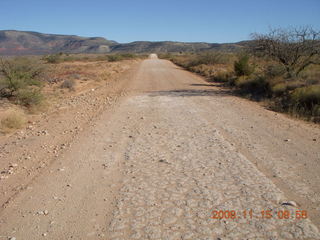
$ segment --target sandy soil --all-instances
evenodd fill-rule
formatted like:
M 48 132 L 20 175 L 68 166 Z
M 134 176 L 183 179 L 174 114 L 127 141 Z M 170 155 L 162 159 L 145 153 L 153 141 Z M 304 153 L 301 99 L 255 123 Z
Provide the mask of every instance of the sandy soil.
M 318 126 L 269 111 L 255 103 L 231 95 L 228 91 L 208 83 L 196 75 L 184 71 L 167 61 L 157 59 L 154 54 L 150 59 L 143 61 L 139 66 L 133 67 L 106 88 L 90 92 L 70 108 L 63 112 L 48 116 L 27 130 L 1 141 L 1 168 L 5 177 L 0 180 L 1 187 L 0 236 L 5 239 L 215 239 L 320 239 L 318 228 L 320 224 L 320 164 L 320 130 Z M 235 211 L 236 218 L 213 219 L 214 211 Z M 308 218 L 297 219 L 302 210 L 307 212 Z M 290 213 L 289 219 L 282 219 L 283 212 Z

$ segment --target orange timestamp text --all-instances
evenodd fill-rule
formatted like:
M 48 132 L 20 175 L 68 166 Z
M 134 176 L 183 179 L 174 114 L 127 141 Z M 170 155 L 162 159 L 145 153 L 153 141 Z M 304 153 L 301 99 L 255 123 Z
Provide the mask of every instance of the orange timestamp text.
M 307 210 L 294 210 L 296 211 L 282 210 L 275 211 L 269 210 L 262 210 L 258 212 L 255 212 L 251 209 L 247 209 L 242 211 L 230 210 L 213 210 L 211 213 L 211 219 L 282 219 L 280 220 L 287 219 L 295 219 L 300 220 L 307 219 L 308 215 Z

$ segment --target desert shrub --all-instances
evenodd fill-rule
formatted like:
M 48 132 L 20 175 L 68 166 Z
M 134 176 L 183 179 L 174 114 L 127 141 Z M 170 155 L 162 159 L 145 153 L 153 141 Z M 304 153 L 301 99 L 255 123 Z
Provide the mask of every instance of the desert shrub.
M 232 72 L 224 71 L 220 71 L 216 73 L 215 73 L 212 80 L 216 82 L 229 82 L 232 77 L 233 77 L 233 73 Z
M 277 77 L 282 76 L 286 73 L 286 70 L 284 66 L 279 64 L 271 64 L 266 67 L 265 72 L 264 72 L 267 78 L 273 78 Z
M 120 55 L 123 59 L 133 59 L 137 57 L 135 54 L 131 53 L 124 53 Z
M 259 98 L 267 96 L 269 92 L 269 83 L 265 77 L 260 75 L 257 75 L 253 76 L 242 76 L 237 79 L 235 83 L 235 85 L 239 88 L 240 92 L 249 94 L 253 97 L 255 98 Z
M 235 61 L 234 64 L 234 71 L 237 76 L 248 76 L 253 73 L 254 69 L 254 67 L 249 64 L 249 56 L 247 55 L 243 55 L 239 57 L 238 61 Z
M 121 54 L 117 54 L 107 55 L 107 60 L 110 62 L 114 62 L 124 60 L 134 59 L 138 57 L 138 55 L 131 53 L 123 53 Z
M 166 59 L 172 61 L 174 57 L 172 53 L 162 53 L 158 54 L 158 57 L 161 59 Z
M 230 87 L 234 87 L 235 86 L 238 79 L 238 77 L 233 74 L 232 75 L 229 79 L 228 78 L 227 85 L 229 85 Z
M 62 53 L 58 53 L 60 54 L 52 54 L 45 57 L 44 56 L 44 60 L 48 63 L 60 63 L 62 60 Z
M 203 64 L 206 65 L 208 65 L 223 64 L 227 62 L 227 57 L 225 54 L 217 52 L 208 52 L 204 53 L 195 55 L 193 59 L 189 62 L 188 67 L 191 67 Z
M 108 60 L 108 56 L 106 55 L 100 55 L 96 57 L 95 60 L 98 61 L 104 61 Z
M 122 56 L 120 55 L 108 55 L 107 61 L 108 60 L 110 62 L 114 62 L 123 60 Z
M 306 85 L 304 81 L 300 79 L 296 78 L 294 78 L 292 79 L 286 80 L 287 90 L 291 91 L 296 89 L 298 88 L 305 87 Z
M 44 98 L 44 97 L 39 89 L 20 89 L 16 94 L 16 100 L 18 104 L 28 107 L 31 107 L 36 105 L 40 105 Z
M 282 96 L 287 90 L 287 84 L 283 82 L 279 83 L 278 83 L 271 87 L 272 94 L 275 96 Z
M 13 59 L 7 60 L 0 59 L 0 66 L 0 96 L 5 97 L 11 97 L 15 95 L 15 93 L 21 89 L 26 88 L 30 86 L 35 86 L 40 87 L 42 84 L 40 77 L 44 70 L 42 64 L 38 61 L 28 58 L 17 58 Z
M 70 90 L 71 91 L 73 91 L 75 88 L 75 84 L 76 84 L 74 80 L 72 80 L 66 79 L 68 80 L 64 80 L 61 85 L 60 87 L 62 88 L 66 88 Z
M 295 89 L 290 95 L 291 106 L 291 110 L 299 114 L 305 114 L 315 116 L 320 116 L 320 85 L 314 85 L 316 86 L 311 86 L 299 88 Z
M 305 26 L 303 27 L 297 27 L 270 29 L 270 33 L 264 34 L 255 33 L 251 35 L 255 43 L 250 48 L 253 53 L 260 56 L 265 56 L 270 58 L 282 65 L 283 65 L 286 70 L 287 77 L 296 77 L 308 67 L 320 63 L 320 56 L 319 58 L 320 51 L 319 47 L 320 33 L 319 31 L 309 26 Z
M 23 114 L 15 111 L 12 111 L 9 113 L 3 118 L 2 119 L 0 123 L 0 127 L 3 131 L 7 131 L 13 129 L 18 129 L 22 127 L 25 123 L 26 122 L 25 118 Z

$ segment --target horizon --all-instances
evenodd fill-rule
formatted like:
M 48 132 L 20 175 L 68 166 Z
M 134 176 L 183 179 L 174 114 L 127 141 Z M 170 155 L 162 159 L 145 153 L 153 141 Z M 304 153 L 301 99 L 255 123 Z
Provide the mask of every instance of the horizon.
M 85 36 L 70 34 L 63 34 L 55 33 L 41 32 L 29 30 L 25 30 L 9 29 L 0 29 L 0 31 L 13 31 L 20 32 L 35 33 L 48 35 L 67 36 L 73 36 L 87 38 L 105 38 L 106 40 L 118 42 L 116 43 L 121 44 L 125 44 L 137 42 L 171 42 L 190 43 L 200 43 L 219 44 L 230 44 L 247 41 L 250 41 L 250 39 L 241 40 L 236 42 L 225 42 L 221 43 L 213 42 L 207 42 L 203 41 L 193 42 L 183 41 L 163 40 L 158 41 L 156 40 L 152 41 L 145 40 L 141 40 L 129 42 L 119 42 L 113 39 L 109 39 L 101 36 Z
M 271 27 L 276 28 L 281 27 L 286 28 L 292 26 L 311 26 L 318 30 L 320 29 L 320 2 L 316 0 L 308 0 L 304 1 L 296 0 L 285 0 L 281 1 L 271 0 L 266 3 L 249 0 L 240 2 L 235 0 L 230 0 L 222 2 L 217 1 L 201 0 L 195 2 L 188 0 L 181 4 L 166 0 L 156 3 L 143 0 L 133 2 L 125 1 L 120 3 L 98 0 L 89 3 L 82 1 L 72 1 L 65 2 L 58 0 L 54 2 L 44 2 L 37 0 L 32 0 L 25 2 L 18 0 L 4 0 L 0 12 L 0 29 L 35 32 L 62 35 L 74 35 L 84 37 L 101 37 L 121 43 L 127 43 L 139 41 L 146 41 L 159 42 L 163 41 L 180 42 L 231 43 L 250 40 L 250 34 L 255 32 L 264 33 Z

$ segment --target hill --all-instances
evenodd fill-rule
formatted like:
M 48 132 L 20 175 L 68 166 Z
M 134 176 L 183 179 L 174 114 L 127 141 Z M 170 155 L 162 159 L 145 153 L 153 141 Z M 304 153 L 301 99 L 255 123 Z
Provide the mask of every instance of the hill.
M 69 53 L 99 53 L 122 52 L 144 53 L 159 52 L 196 52 L 208 50 L 235 51 L 239 50 L 250 42 L 228 43 L 221 44 L 215 43 L 196 42 L 192 43 L 181 42 L 163 41 L 159 42 L 139 41 L 122 44 L 100 37 L 93 37 L 89 38 L 70 35 L 45 34 L 36 32 L 32 32 L 9 30 L 0 31 L 0 55 L 36 55 L 62 52 Z
M 220 44 L 216 43 L 194 42 L 193 43 L 179 42 L 166 41 L 158 42 L 139 41 L 125 44 L 120 44 L 112 46 L 112 52 L 133 52 L 137 53 L 146 52 L 196 52 L 208 50 L 214 50 L 233 51 L 238 50 L 243 47 L 240 43 Z
M 110 46 L 117 44 L 116 42 L 112 41 L 99 37 L 88 38 L 71 35 L 66 35 L 46 34 L 35 32 L 29 32 L 10 30 L 5 31 L 0 31 L 0 55 L 14 55 L 37 54 L 45 54 L 58 52 L 81 53 L 105 53 L 110 52 Z

